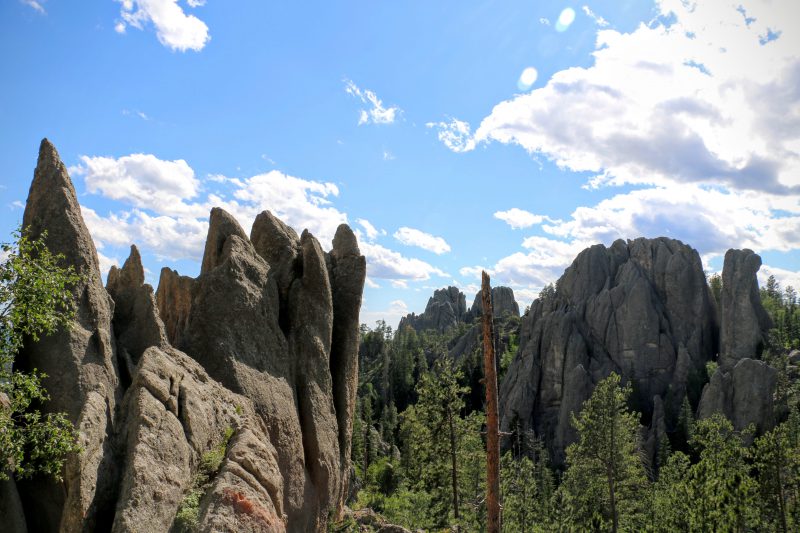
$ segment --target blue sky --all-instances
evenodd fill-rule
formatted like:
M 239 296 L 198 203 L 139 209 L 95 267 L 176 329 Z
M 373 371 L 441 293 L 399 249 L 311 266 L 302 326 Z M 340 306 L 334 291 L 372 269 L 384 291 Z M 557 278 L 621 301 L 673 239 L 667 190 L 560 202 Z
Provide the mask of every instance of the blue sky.
M 268 208 L 299 230 L 309 228 L 327 249 L 337 224 L 345 220 L 358 231 L 369 268 L 362 323 L 384 318 L 393 326 L 405 312 L 422 310 L 433 289 L 455 283 L 472 299 L 483 267 L 492 273 L 494 283 L 512 285 L 524 307 L 588 245 L 620 238 L 671 236 L 698 248 L 708 271 L 719 270 L 728 247 L 751 247 L 764 257 L 763 274 L 774 273 L 785 285 L 800 283 L 800 7 L 790 0 L 691 3 L 678 0 L 583 2 L 486 1 L 246 2 L 163 0 L 68 2 L 61 0 L 8 0 L 0 4 L 0 226 L 5 236 L 20 222 L 40 138 L 51 138 L 69 168 L 104 268 L 125 260 L 130 242 L 141 247 L 149 281 L 156 286 L 162 265 L 196 276 L 211 206 L 220 205 L 235 214 L 247 231 L 256 213 Z

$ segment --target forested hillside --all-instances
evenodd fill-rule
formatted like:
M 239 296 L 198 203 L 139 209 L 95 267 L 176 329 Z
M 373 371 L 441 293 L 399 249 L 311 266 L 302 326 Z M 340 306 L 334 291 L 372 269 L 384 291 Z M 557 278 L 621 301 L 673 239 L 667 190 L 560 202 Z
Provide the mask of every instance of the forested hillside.
M 757 293 L 771 324 L 759 353 L 729 365 L 715 352 L 689 384 L 693 392 L 681 394 L 674 414 L 665 414 L 660 396 L 648 414 L 641 411 L 642 400 L 635 397 L 637 384 L 614 370 L 592 385 L 589 396 L 568 419 L 573 438 L 566 442 L 563 461 L 553 456 L 554 444 L 516 417 L 502 435 L 501 487 L 504 531 L 796 531 L 800 526 L 800 372 L 800 319 L 796 291 L 791 287 L 781 288 L 773 276 Z M 389 523 L 435 531 L 458 525 L 463 532 L 485 530 L 485 450 L 481 347 L 478 316 L 467 311 L 441 330 L 414 328 L 414 323 L 436 324 L 425 314 L 403 321 L 398 331 L 379 321 L 375 328 L 361 327 L 359 390 L 353 441 L 354 478 L 350 507 L 376 511 Z M 736 373 L 750 365 L 763 365 L 775 379 L 753 394 L 770 396 L 770 421 L 738 427 L 741 412 L 713 409 L 715 389 L 709 382 L 732 383 L 726 391 L 742 396 Z M 519 343 L 532 313 L 564 291 L 563 280 L 547 288 L 521 319 L 508 311 L 494 320 L 501 386 L 513 361 L 520 365 Z M 702 283 L 710 294 L 710 330 L 718 331 L 723 302 L 723 276 L 715 275 Z M 441 317 L 444 294 L 458 311 L 458 299 L 443 289 L 428 304 Z M 744 284 L 744 273 L 734 281 L 732 266 L 725 277 L 729 284 Z M 337 527 L 343 531 L 355 525 L 344 522 Z

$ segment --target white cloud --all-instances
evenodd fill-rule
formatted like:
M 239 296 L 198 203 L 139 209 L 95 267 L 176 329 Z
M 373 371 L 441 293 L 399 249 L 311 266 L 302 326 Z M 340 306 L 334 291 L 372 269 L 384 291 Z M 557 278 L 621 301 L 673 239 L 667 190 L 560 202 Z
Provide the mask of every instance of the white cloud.
M 366 233 L 366 238 L 371 241 L 375 239 L 380 235 L 387 233 L 383 230 L 379 230 L 372 225 L 367 219 L 359 218 L 355 220 L 363 228 Z
M 434 128 L 438 130 L 438 139 L 454 152 L 464 152 L 472 150 L 475 146 L 475 142 L 472 138 L 469 123 L 454 118 L 447 122 L 429 122 L 425 124 L 429 128 Z
M 399 107 L 393 106 L 386 108 L 374 92 L 366 89 L 362 90 L 351 80 L 345 79 L 345 91 L 349 94 L 359 99 L 365 105 L 370 106 L 369 108 L 360 110 L 359 120 L 358 125 L 371 123 L 376 124 L 393 124 L 401 111 Z
M 729 248 L 747 247 L 759 251 L 788 251 L 800 247 L 800 198 L 760 194 L 750 191 L 727 191 L 717 188 L 706 188 L 693 185 L 673 185 L 665 187 L 643 189 L 617 195 L 602 201 L 593 207 L 579 207 L 572 214 L 570 220 L 544 224 L 543 229 L 552 235 L 585 243 L 602 242 L 608 244 L 618 238 L 654 237 L 665 236 L 679 239 L 697 249 L 702 254 L 722 254 Z
M 100 273 L 103 278 L 106 278 L 111 266 L 119 266 L 120 264 L 119 260 L 115 258 L 106 256 L 99 251 L 97 252 L 99 263 Z
M 237 180 L 238 186 L 233 195 L 242 204 L 234 203 L 229 205 L 231 212 L 239 217 L 245 227 L 249 227 L 257 214 L 264 210 L 269 210 L 276 216 L 300 232 L 307 228 L 322 244 L 324 248 L 329 247 L 338 226 L 343 223 L 347 223 L 347 215 L 332 206 L 329 198 L 338 196 L 339 191 L 335 184 L 301 179 L 288 175 L 276 170 L 243 180 Z
M 603 17 L 598 15 L 591 10 L 586 4 L 582 8 L 583 12 L 590 18 L 593 20 L 598 27 L 606 27 L 610 24 Z
M 544 17 L 542 17 L 539 19 L 539 23 L 546 26 L 550 26 L 551 23 L 549 19 Z
M 409 310 L 407 304 L 402 300 L 393 300 L 386 309 L 374 310 L 369 306 L 367 301 L 362 306 L 359 319 L 360 323 L 366 324 L 371 328 L 375 326 L 376 321 L 383 320 L 393 328 L 397 327 L 401 318 L 408 314 Z
M 395 159 L 395 156 L 388 150 L 384 149 L 383 152 L 383 159 L 387 161 L 390 161 Z
M 138 208 L 150 209 L 161 214 L 171 214 L 193 212 L 198 215 L 203 216 L 184 202 L 195 197 L 199 193 L 200 183 L 191 167 L 183 160 L 168 161 L 159 159 L 153 155 L 140 153 L 117 158 L 97 156 L 93 157 L 81 156 L 81 166 L 70 168 L 71 173 L 84 176 L 88 191 L 111 199 L 124 201 Z
M 98 249 L 102 250 L 108 246 L 117 247 L 126 247 L 134 243 L 143 250 L 148 250 L 160 259 L 177 260 L 186 259 L 198 261 L 202 258 L 208 227 L 207 220 L 188 217 L 152 216 L 140 210 L 134 210 L 102 216 L 92 209 L 82 205 L 82 214 Z
M 35 0 L 20 0 L 22 3 L 30 7 L 41 14 L 46 14 L 46 12 L 44 8 L 40 2 Z
M 512 208 L 506 211 L 498 211 L 494 213 L 494 217 L 505 222 L 513 229 L 521 229 L 530 227 L 534 225 L 540 224 L 545 220 L 554 221 L 548 217 L 534 214 L 518 208 Z
M 451 251 L 449 244 L 443 238 L 432 235 L 417 229 L 406 227 L 401 227 L 392 235 L 400 242 L 408 246 L 415 246 L 439 255 Z
M 25 205 L 22 201 L 18 200 L 14 200 L 16 201 L 11 202 L 10 207 L 12 208 L 21 209 L 25 209 Z
M 375 282 L 368 276 L 365 279 L 365 284 L 368 288 L 377 289 L 381 288 L 379 284 Z
M 123 109 L 121 113 L 125 116 L 135 116 L 140 118 L 145 121 L 150 121 L 152 118 L 142 111 L 136 110 Z M 118 26 L 115 26 L 115 30 L 116 30 L 120 33 L 124 33 L 125 30 L 124 25 L 118 30 Z
M 115 0 L 121 4 L 120 16 L 122 20 L 117 22 L 115 29 L 118 33 L 124 33 L 127 25 L 142 30 L 147 23 L 151 21 L 155 29 L 159 42 L 170 49 L 183 52 L 187 50 L 201 51 L 210 39 L 207 24 L 193 15 L 187 15 L 179 5 L 177 0 Z M 189 0 L 190 7 L 197 7 L 203 5 L 204 1 Z
M 187 0 L 187 4 L 191 7 L 194 8 L 204 6 L 206 2 L 206 0 Z
M 449 277 L 448 274 L 424 261 L 414 258 L 408 258 L 397 252 L 375 243 L 364 242 L 359 244 L 361 252 L 367 257 L 367 274 L 373 278 L 395 280 L 421 281 L 430 279 L 431 276 Z
M 763 264 L 758 273 L 758 279 L 760 287 L 764 287 L 770 275 L 774 275 L 776 279 L 779 283 L 782 290 L 789 286 L 793 287 L 796 291 L 800 291 L 800 271 L 792 271 Z
M 533 154 L 543 154 L 567 170 L 596 173 L 594 185 L 631 183 L 636 184 L 701 183 L 786 194 L 800 191 L 800 59 L 800 32 L 790 25 L 800 19 L 800 3 L 790 0 L 751 3 L 747 14 L 757 20 L 748 24 L 736 4 L 724 5 L 719 2 L 684 3 L 676 0 L 664 0 L 658 4 L 662 14 L 675 13 L 675 24 L 641 25 L 629 34 L 606 29 L 598 32 L 593 67 L 572 68 L 555 73 L 545 86 L 497 105 L 471 136 L 465 128 L 458 129 L 457 143 L 443 137 L 443 142 L 454 151 L 470 150 L 480 143 L 493 141 L 518 144 Z M 778 39 L 762 44 L 767 36 L 780 32 Z

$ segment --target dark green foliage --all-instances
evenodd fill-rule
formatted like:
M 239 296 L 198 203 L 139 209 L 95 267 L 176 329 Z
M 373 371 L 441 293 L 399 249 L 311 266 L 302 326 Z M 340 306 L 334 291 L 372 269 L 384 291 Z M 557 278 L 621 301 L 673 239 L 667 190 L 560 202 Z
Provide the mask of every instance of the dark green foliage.
M 774 328 L 770 333 L 770 337 L 767 349 L 771 350 L 773 354 L 795 349 L 800 349 L 800 307 L 798 303 L 797 292 L 792 286 L 788 286 L 782 291 L 780 285 L 773 276 L 769 276 L 765 287 L 761 289 L 761 301 L 765 309 L 773 320 Z
M 27 478 L 42 474 L 61 480 L 63 463 L 68 453 L 78 453 L 77 433 L 68 419 L 61 413 L 43 414 L 37 409 L 50 398 L 40 382 L 46 375 L 34 370 L 30 373 L 22 373 L 13 369 L 14 359 L 25 341 L 37 341 L 61 328 L 68 328 L 75 313 L 71 287 L 80 279 L 72 267 L 62 268 L 63 256 L 51 254 L 44 244 L 45 234 L 34 241 L 19 232 L 14 232 L 14 242 L 0 245 L 4 258 L 0 264 L 0 463 L 0 481 L 12 475 L 18 478 Z
M 787 532 L 800 530 L 800 412 L 794 409 L 786 421 L 756 440 L 753 452 L 759 486 L 761 523 L 765 530 Z
M 740 434 L 734 431 L 731 422 L 718 413 L 711 417 L 697 422 L 690 443 L 699 455 L 699 461 L 690 467 L 688 476 L 689 498 L 692 503 L 689 513 L 689 523 L 691 531 L 747 531 L 756 524 L 757 513 L 755 503 L 756 485 L 750 474 L 750 466 L 747 461 L 748 453 Z
M 631 392 L 630 386 L 620 387 L 620 377 L 613 372 L 609 377 L 598 383 L 591 397 L 585 403 L 579 416 L 573 416 L 573 425 L 578 433 L 578 441 L 567 448 L 567 468 L 561 488 L 564 494 L 573 527 L 579 530 L 639 530 L 645 521 L 647 482 L 640 447 L 638 415 L 630 411 L 626 404 Z
M 555 479 L 549 464 L 549 457 L 543 441 L 530 434 L 519 434 L 514 439 L 511 451 L 505 453 L 501 459 L 501 487 L 503 506 L 502 523 L 507 531 L 525 532 L 541 532 L 553 530 Z

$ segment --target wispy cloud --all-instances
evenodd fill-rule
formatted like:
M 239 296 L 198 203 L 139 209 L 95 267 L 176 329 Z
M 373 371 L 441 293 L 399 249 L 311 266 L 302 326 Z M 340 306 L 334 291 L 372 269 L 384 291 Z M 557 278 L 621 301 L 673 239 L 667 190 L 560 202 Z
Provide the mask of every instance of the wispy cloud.
M 610 23 L 601 16 L 592 11 L 590 7 L 585 4 L 582 8 L 583 12 L 590 18 L 594 20 L 595 24 L 599 27 L 607 27 Z
M 455 152 L 464 152 L 472 150 L 475 146 L 475 143 L 471 136 L 470 124 L 466 122 L 453 118 L 448 121 L 426 123 L 426 127 L 438 130 L 437 136 L 440 141 L 451 150 Z
M 125 116 L 132 116 L 137 117 L 145 121 L 150 121 L 152 118 L 145 113 L 141 111 L 137 110 L 123 109 L 121 113 Z
M 362 102 L 368 108 L 362 108 L 359 113 L 358 125 L 369 124 L 390 124 L 394 123 L 402 111 L 399 107 L 395 106 L 385 107 L 383 103 L 372 90 L 359 88 L 352 80 L 345 79 L 345 91 Z
M 210 39 L 208 26 L 201 20 L 193 15 L 187 15 L 179 4 L 177 0 L 115 0 L 121 4 L 120 19 L 115 26 L 115 30 L 119 33 L 125 33 L 128 26 L 141 30 L 149 23 L 153 23 L 159 42 L 172 50 L 184 52 L 188 50 L 200 51 L 204 48 Z M 194 7 L 203 6 L 204 1 L 190 0 L 187 5 Z
M 43 6 L 39 1 L 33 0 L 19 0 L 24 4 L 30 7 L 44 16 L 47 13 Z
M 435 236 L 417 229 L 406 227 L 401 227 L 394 233 L 393 237 L 403 244 L 410 246 L 415 246 L 439 255 L 450 251 L 451 249 L 448 243 L 441 237 Z
M 541 223 L 546 220 L 551 222 L 555 222 L 548 217 L 531 213 L 528 211 L 517 208 L 512 208 L 505 211 L 498 211 L 494 213 L 493 217 L 505 222 L 513 229 L 524 229 Z

